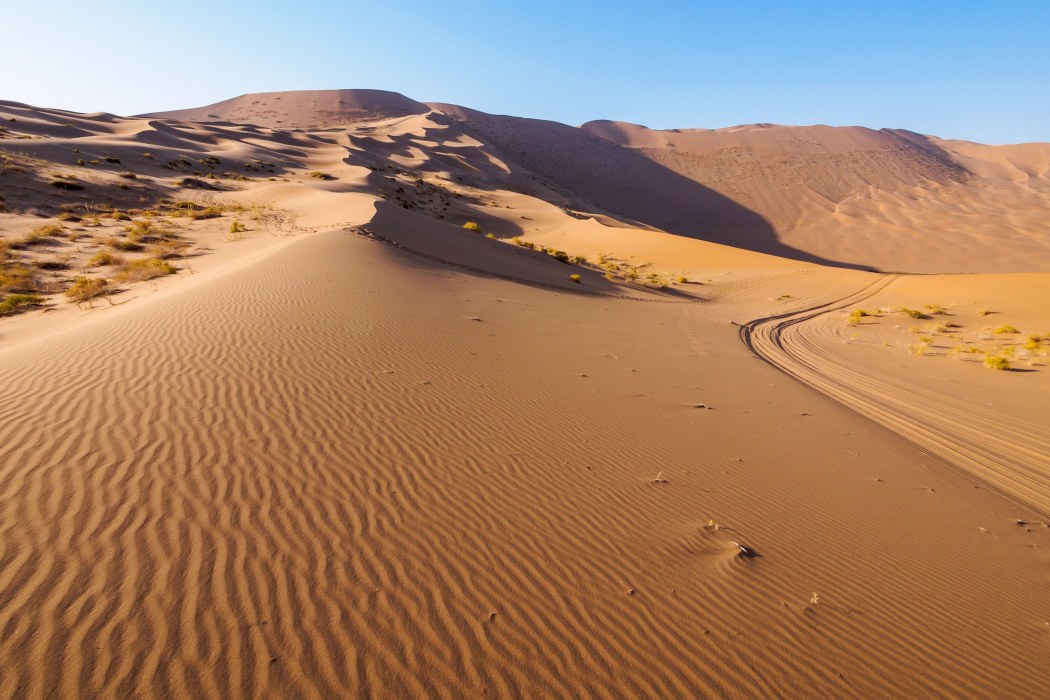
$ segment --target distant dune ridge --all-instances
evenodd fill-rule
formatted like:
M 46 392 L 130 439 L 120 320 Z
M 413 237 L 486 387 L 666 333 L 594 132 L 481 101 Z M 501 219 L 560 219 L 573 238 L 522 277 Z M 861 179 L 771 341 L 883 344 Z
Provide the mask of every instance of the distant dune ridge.
M 198 109 L 133 117 L 71 112 L 0 101 L 0 699 L 71 697 L 331 698 L 1050 697 L 1050 596 L 1045 595 L 1050 559 L 1050 274 L 1047 262 L 1047 145 L 985 146 L 884 129 L 764 126 L 665 131 L 609 121 L 570 126 L 367 91 L 310 91 L 248 95 Z M 886 274 L 857 269 L 997 271 L 989 274 Z
M 668 232 L 797 259 L 888 271 L 923 272 L 998 272 L 1050 270 L 1050 143 L 995 146 L 944 140 L 899 129 L 874 130 L 861 127 L 749 125 L 712 130 L 698 129 L 654 130 L 623 122 L 593 121 L 578 127 L 519 117 L 496 116 L 453 105 L 416 102 L 398 94 L 371 90 L 338 90 L 247 95 L 206 107 L 152 115 L 166 118 L 199 120 L 220 119 L 287 128 L 332 127 L 365 119 L 425 113 L 429 108 L 456 119 L 463 128 L 497 150 L 502 160 L 538 175 L 588 205 Z

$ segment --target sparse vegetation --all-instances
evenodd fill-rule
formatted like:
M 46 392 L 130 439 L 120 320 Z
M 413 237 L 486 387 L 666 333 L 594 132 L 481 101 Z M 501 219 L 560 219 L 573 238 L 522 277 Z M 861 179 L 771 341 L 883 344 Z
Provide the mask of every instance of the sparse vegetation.
M 480 225 L 473 221 L 468 221 L 463 224 L 463 228 L 473 232 L 480 233 L 482 229 Z
M 38 294 L 30 293 L 16 293 L 9 295 L 0 302 L 0 316 L 9 315 L 21 312 L 32 306 L 40 305 L 45 301 L 45 297 Z
M 578 284 L 581 283 L 581 275 L 579 274 L 572 274 L 569 279 L 573 282 Z
M 1017 328 L 1009 324 L 1002 324 L 993 329 L 992 333 L 1000 335 L 1003 334 L 1015 334 L 1019 332 Z
M 907 315 L 912 318 L 917 319 L 926 319 L 930 317 L 921 311 L 915 309 L 911 309 L 907 307 L 901 307 L 897 310 Z
M 107 266 L 123 264 L 124 260 L 122 257 L 114 255 L 107 251 L 100 251 L 88 260 L 88 266 L 95 267 Z
M 986 368 L 990 369 L 1003 371 L 1011 369 L 1010 362 L 1005 356 L 989 354 L 985 356 L 983 363 Z
M 116 277 L 119 282 L 134 282 L 147 280 L 174 273 L 175 269 L 171 264 L 161 258 L 144 258 L 126 263 Z
M 79 304 L 89 301 L 94 298 L 108 292 L 108 284 L 106 280 L 101 278 L 93 278 L 81 276 L 74 279 L 71 285 L 64 293 L 67 298 L 72 302 Z
M 847 323 L 850 325 L 856 325 L 860 323 L 863 318 L 871 316 L 872 314 L 862 309 L 856 309 L 851 311 L 848 317 Z
M 306 174 L 314 178 L 322 180 L 334 180 L 338 178 L 328 173 L 321 171 L 312 171 Z

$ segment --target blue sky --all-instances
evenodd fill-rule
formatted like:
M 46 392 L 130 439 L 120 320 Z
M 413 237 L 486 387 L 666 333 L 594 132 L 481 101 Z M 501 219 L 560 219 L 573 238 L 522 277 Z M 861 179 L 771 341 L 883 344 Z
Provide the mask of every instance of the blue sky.
M 203 105 L 248 92 L 353 87 L 390 89 L 420 100 L 452 102 L 486 111 L 578 123 L 602 117 L 658 127 L 715 127 L 758 122 L 899 127 L 942 136 L 995 143 L 1050 140 L 1050 3 L 1026 1 L 800 2 L 518 2 L 382 0 L 334 2 L 142 2 L 17 1 L 2 12 L 5 65 L 0 74 L 0 98 L 81 111 L 101 110 L 125 114 Z

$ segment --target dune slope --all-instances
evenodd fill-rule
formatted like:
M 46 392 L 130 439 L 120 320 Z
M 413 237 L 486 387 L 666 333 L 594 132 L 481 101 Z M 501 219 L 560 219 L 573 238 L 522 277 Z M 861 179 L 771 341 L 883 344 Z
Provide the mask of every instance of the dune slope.
M 540 289 L 453 269 L 345 232 L 300 239 L 250 267 L 83 328 L 3 351 L 0 492 L 0 652 L 6 667 L 0 694 L 396 696 L 836 694 L 841 696 L 1044 693 L 1045 600 L 1034 606 L 1028 581 L 1046 564 L 1041 532 L 1023 532 L 1010 519 L 1024 515 L 839 407 L 792 384 L 732 345 L 734 329 L 696 304 L 656 304 Z M 997 663 L 980 669 L 957 656 L 960 646 Z M 762 444 L 745 438 L 759 425 L 774 432 Z M 761 558 L 741 558 L 735 541 L 757 549 Z

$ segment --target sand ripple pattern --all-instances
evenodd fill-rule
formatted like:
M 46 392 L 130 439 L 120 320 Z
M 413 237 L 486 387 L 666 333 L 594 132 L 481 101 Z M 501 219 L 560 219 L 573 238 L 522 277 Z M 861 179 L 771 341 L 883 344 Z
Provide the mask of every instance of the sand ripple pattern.
M 745 535 L 770 556 L 748 563 L 734 555 L 733 534 L 705 528 L 707 515 L 743 502 L 764 483 L 818 529 L 841 530 L 851 517 L 823 507 L 838 497 L 815 486 L 801 459 L 781 473 L 727 475 L 735 449 L 687 427 L 696 411 L 662 404 L 665 415 L 643 420 L 629 392 L 595 405 L 594 392 L 542 370 L 508 372 L 528 362 L 511 333 L 450 311 L 450 300 L 477 295 L 479 282 L 458 272 L 426 268 L 348 232 L 298 240 L 273 257 L 211 283 L 53 338 L 13 348 L 0 356 L 0 697 L 651 697 L 836 695 L 979 695 L 988 682 L 1018 696 L 1038 675 L 1030 636 L 1009 637 L 1009 614 L 977 627 L 942 604 L 949 584 L 919 551 L 886 547 L 887 588 L 857 586 L 860 613 L 834 602 L 814 610 L 805 605 L 813 570 L 843 590 L 871 574 L 840 548 L 790 548 L 776 502 L 763 501 Z M 980 669 L 956 658 L 950 645 L 907 639 L 886 647 L 882 633 L 916 625 L 999 655 L 994 668 Z M 970 609 L 1019 596 L 1017 579 L 1005 575 L 974 592 Z M 551 312 L 522 303 L 542 332 L 556 330 Z M 617 300 L 566 297 L 596 316 Z M 685 324 L 697 305 L 657 305 Z M 521 300 L 550 300 L 551 291 L 514 290 Z M 675 476 L 668 486 L 646 480 L 660 468 Z M 918 602 L 877 612 L 885 597 Z M 513 284 L 489 279 L 484 288 L 506 294 Z M 649 316 L 653 305 L 625 304 Z

